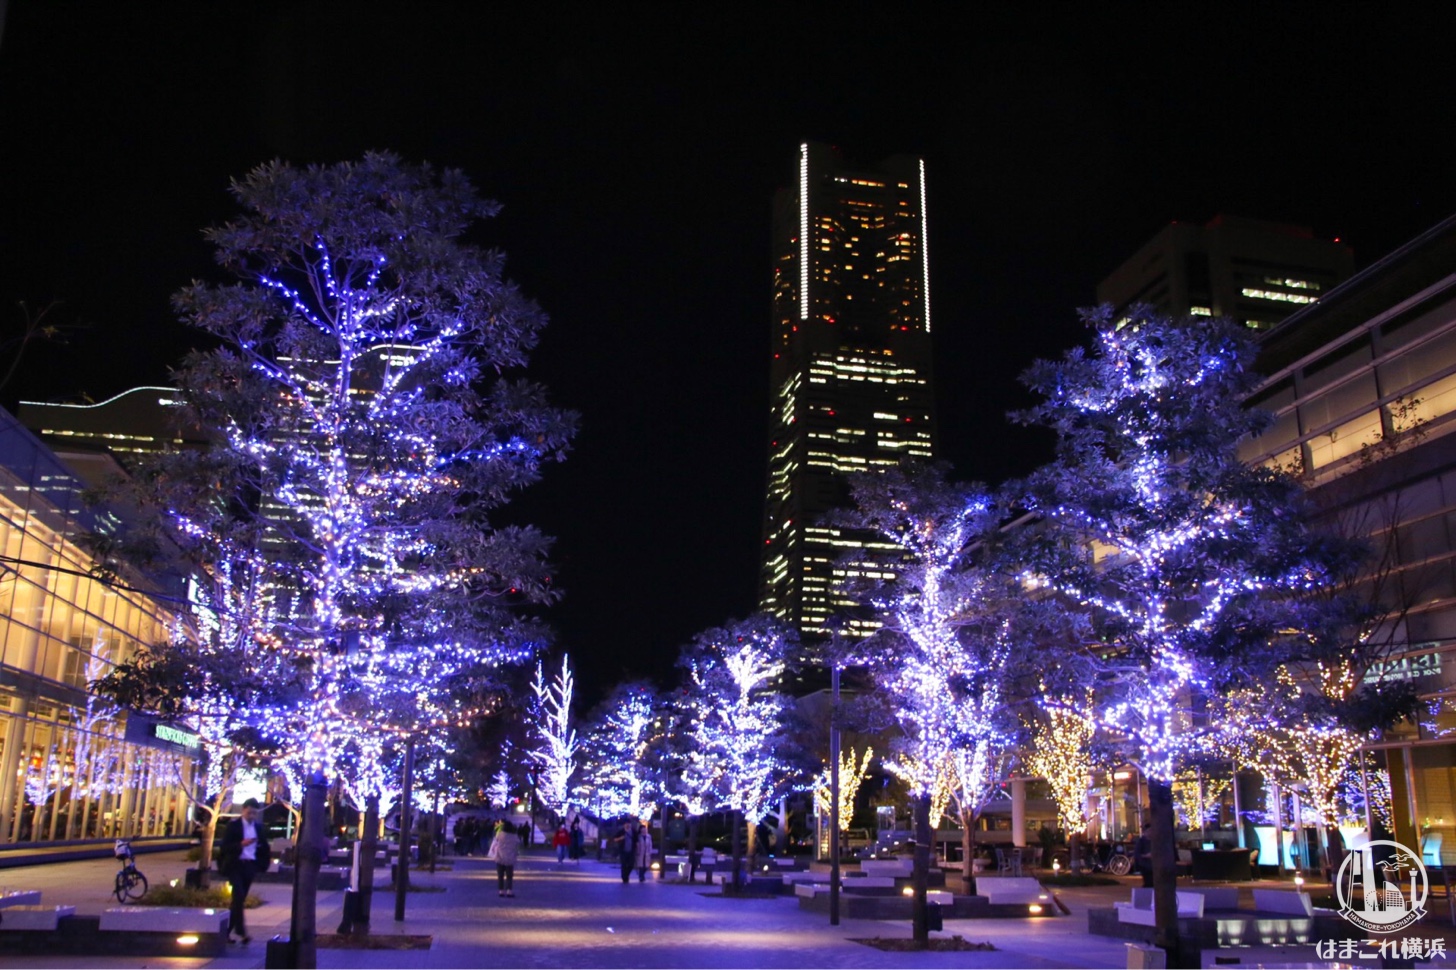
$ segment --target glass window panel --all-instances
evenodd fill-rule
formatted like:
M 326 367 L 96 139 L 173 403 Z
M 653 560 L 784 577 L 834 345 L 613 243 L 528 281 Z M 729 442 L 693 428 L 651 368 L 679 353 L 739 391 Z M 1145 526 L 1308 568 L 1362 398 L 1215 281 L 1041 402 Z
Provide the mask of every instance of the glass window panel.
M 1382 432 L 1378 411 L 1372 411 L 1325 434 L 1315 435 L 1309 443 L 1313 468 L 1319 469 L 1348 456 L 1360 452 L 1363 447 L 1377 443 L 1382 439 Z

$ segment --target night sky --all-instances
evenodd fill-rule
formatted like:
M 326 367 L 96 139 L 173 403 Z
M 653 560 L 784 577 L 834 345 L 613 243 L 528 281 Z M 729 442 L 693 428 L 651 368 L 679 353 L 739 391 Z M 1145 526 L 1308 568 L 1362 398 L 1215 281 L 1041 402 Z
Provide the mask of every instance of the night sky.
M 577 656 L 587 699 L 627 673 L 667 677 L 677 646 L 697 630 L 753 609 L 760 537 L 768 374 L 770 197 L 795 176 L 799 141 L 828 141 L 859 161 L 904 152 L 926 157 L 941 450 L 960 476 L 996 483 L 1041 461 L 1047 441 L 1005 423 L 1005 411 L 1026 403 L 1015 377 L 1034 357 L 1055 355 L 1082 338 L 1074 309 L 1092 302 L 1095 284 L 1170 219 L 1204 221 L 1221 212 L 1302 224 L 1351 244 L 1362 267 L 1456 210 L 1450 29 L 1377 5 L 1056 5 L 993 13 L 973 4 L 694 5 L 541 5 L 312 3 L 109 4 L 11 0 L 0 43 L 0 320 L 9 336 L 22 319 L 16 305 L 61 301 L 51 319 L 78 328 L 64 345 L 37 346 L 0 400 L 103 398 L 133 385 L 162 382 L 191 337 L 170 317 L 169 295 L 195 276 L 219 278 L 198 230 L 234 214 L 226 183 L 267 158 L 333 163 L 378 148 L 462 170 L 505 210 L 479 236 L 508 253 L 510 274 L 553 318 L 529 372 L 583 418 L 575 452 L 507 513 L 557 536 L 560 645 Z

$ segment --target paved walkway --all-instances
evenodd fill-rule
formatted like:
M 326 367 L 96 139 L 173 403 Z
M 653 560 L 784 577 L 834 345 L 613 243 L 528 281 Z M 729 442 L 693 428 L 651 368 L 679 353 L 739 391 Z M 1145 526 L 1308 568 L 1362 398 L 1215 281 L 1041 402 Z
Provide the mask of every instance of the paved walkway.
M 1128 895 L 1123 887 L 1066 890 L 1063 895 L 1073 916 L 1038 920 L 947 920 L 942 934 L 995 943 L 995 952 L 889 953 L 852 942 L 853 937 L 909 937 L 909 923 L 849 920 L 830 928 L 824 915 L 801 910 L 795 898 L 737 899 L 711 895 L 707 887 L 655 881 L 622 885 L 615 865 L 590 861 L 558 867 L 552 858 L 526 856 L 517 870 L 516 899 L 498 898 L 493 865 L 477 859 L 456 860 L 452 871 L 413 874 L 416 883 L 445 891 L 409 893 L 405 922 L 393 921 L 393 894 L 377 891 L 372 909 L 375 933 L 431 934 L 435 944 L 427 951 L 319 950 L 319 967 L 355 970 L 386 968 L 526 967 L 685 968 L 766 967 L 947 967 L 1126 967 L 1126 945 L 1086 933 L 1086 908 Z M 100 957 L 24 957 L 23 962 L 0 960 L 0 966 L 128 968 L 205 966 L 227 970 L 262 967 L 265 938 L 287 933 L 291 886 L 261 883 L 253 888 L 266 905 L 247 914 L 254 943 L 215 960 Z M 107 859 L 8 870 L 0 874 L 0 883 L 11 888 L 41 888 L 47 901 L 75 903 L 80 913 L 96 913 L 115 902 L 106 892 L 117 866 Z M 187 864 L 180 853 L 165 853 L 139 860 L 154 886 L 180 877 Z M 319 931 L 332 932 L 341 916 L 342 893 L 319 895 Z

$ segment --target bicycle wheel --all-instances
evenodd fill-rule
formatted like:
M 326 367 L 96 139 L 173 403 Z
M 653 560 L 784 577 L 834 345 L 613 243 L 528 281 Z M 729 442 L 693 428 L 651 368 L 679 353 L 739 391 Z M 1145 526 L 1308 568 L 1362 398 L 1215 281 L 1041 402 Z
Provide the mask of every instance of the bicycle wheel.
M 128 888 L 128 878 L 126 870 L 123 870 L 117 873 L 113 892 L 119 903 L 125 903 L 127 898 Z
M 1107 870 L 1114 875 L 1119 876 L 1127 875 L 1131 870 L 1131 859 L 1124 855 L 1119 854 L 1113 856 L 1109 861 L 1107 865 Z
M 140 899 L 145 895 L 149 887 L 146 877 L 138 870 L 133 868 L 129 874 L 127 889 L 127 896 L 131 899 Z

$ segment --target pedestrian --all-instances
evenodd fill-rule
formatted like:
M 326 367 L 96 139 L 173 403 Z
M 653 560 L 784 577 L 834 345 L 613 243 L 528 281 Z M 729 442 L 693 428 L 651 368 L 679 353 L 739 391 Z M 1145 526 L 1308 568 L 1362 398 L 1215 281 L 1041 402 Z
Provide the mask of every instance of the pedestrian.
M 623 820 L 621 832 L 614 840 L 618 845 L 620 870 L 622 883 L 626 884 L 630 881 L 630 877 L 635 861 L 636 827 L 633 820 L 629 818 Z
M 1151 823 L 1145 823 L 1142 828 L 1142 833 L 1135 843 L 1134 850 L 1134 861 L 1135 867 L 1142 877 L 1144 888 L 1149 888 L 1153 886 L 1153 867 L 1152 858 Z
M 572 820 L 570 832 L 570 847 L 571 857 L 578 865 L 584 854 L 584 836 L 579 815 Z
M 251 797 L 243 803 L 239 817 L 229 822 L 224 832 L 220 852 L 220 870 L 231 885 L 231 900 L 228 928 L 228 941 L 247 945 L 251 940 L 245 927 L 244 910 L 247 896 L 257 873 L 268 871 L 271 855 L 264 828 L 259 818 L 259 803 Z
M 553 839 L 552 845 L 556 848 L 558 861 L 558 865 L 563 863 L 571 843 L 571 836 L 566 826 L 563 824 L 558 827 Z
M 499 896 L 513 898 L 515 894 L 513 888 L 514 869 L 518 859 L 521 841 L 514 829 L 503 820 L 498 823 L 486 857 L 496 863 Z
M 640 823 L 634 846 L 634 855 L 640 883 L 645 881 L 645 875 L 652 862 L 653 848 L 653 842 L 649 830 L 648 825 L 645 821 Z

